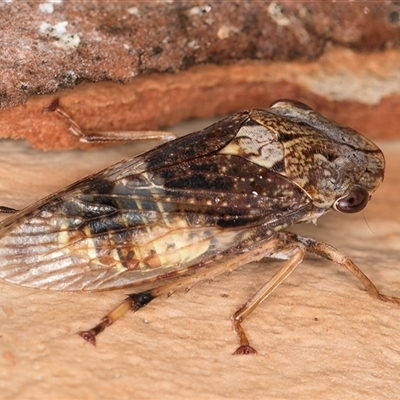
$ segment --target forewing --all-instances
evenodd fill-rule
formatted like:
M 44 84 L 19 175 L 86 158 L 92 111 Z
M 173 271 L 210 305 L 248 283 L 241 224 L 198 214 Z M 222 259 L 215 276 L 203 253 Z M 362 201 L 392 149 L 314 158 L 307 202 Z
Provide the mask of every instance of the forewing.
M 3 221 L 0 231 L 0 278 L 24 286 L 62 290 L 99 290 L 141 284 L 185 273 L 192 268 L 200 267 L 226 254 L 233 254 L 268 238 L 275 231 L 294 223 L 310 210 L 311 204 L 306 194 L 286 178 L 241 157 L 216 153 L 223 143 L 213 143 L 213 151 L 200 150 L 197 156 L 190 150 L 169 162 L 165 159 L 164 145 L 158 148 L 162 156 L 158 159 L 154 150 L 130 161 L 131 165 L 128 170 L 120 164 L 84 180 Z M 173 151 L 178 155 L 179 147 L 172 146 Z

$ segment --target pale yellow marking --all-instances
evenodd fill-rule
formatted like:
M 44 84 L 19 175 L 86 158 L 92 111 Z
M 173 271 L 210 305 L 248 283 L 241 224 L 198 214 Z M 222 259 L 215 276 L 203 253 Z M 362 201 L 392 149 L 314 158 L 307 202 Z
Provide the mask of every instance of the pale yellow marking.
M 111 252 L 112 258 L 117 262 L 114 267 L 118 272 L 121 272 L 126 271 L 127 268 L 122 264 L 118 253 L 117 249 L 113 248 Z
M 279 231 L 284 229 L 289 226 L 288 225 L 288 224 L 284 223 L 285 224 L 278 225 L 273 228 L 275 232 L 276 231 Z
M 142 204 L 140 200 L 135 200 L 135 202 L 137 206 L 138 209 L 140 210 L 144 209 L 142 207 Z
M 210 244 L 210 240 L 200 240 L 201 238 L 197 236 L 190 238 L 188 235 L 183 237 L 180 235 L 172 234 L 172 237 L 176 245 L 177 250 L 180 256 L 182 263 L 188 263 L 204 254 L 208 251 Z
M 243 126 L 238 132 L 235 138 L 226 146 L 219 151 L 220 154 L 235 155 L 247 158 L 250 161 L 267 168 L 271 168 L 275 163 L 280 161 L 284 158 L 283 145 L 279 142 L 277 133 L 273 131 L 271 127 L 266 128 L 265 126 L 260 125 L 258 126 Z
M 236 155 L 242 153 L 243 150 L 237 141 L 232 141 L 218 152 L 221 154 Z
M 138 259 L 144 260 L 151 255 L 152 251 L 153 252 L 157 253 L 154 248 L 153 241 L 150 241 L 144 244 L 139 244 L 135 249 L 135 251 L 138 255 Z M 155 254 L 148 261 L 139 263 L 140 269 L 144 270 L 149 269 L 149 264 L 151 269 L 159 266 L 157 261 L 153 266 L 150 261 L 151 259 L 154 263 L 157 259 L 157 254 Z M 144 214 L 141 215 L 142 222 L 145 227 L 149 237 L 155 236 L 154 228 L 149 227 L 148 221 L 144 216 Z M 135 199 L 138 210 L 143 210 L 143 207 L 141 201 Z
M 308 182 L 308 178 L 304 178 L 296 177 L 296 180 L 295 178 L 294 183 L 296 183 L 300 188 L 304 188 Z
M 175 218 L 171 220 L 166 219 L 164 223 L 170 227 L 170 232 L 165 232 L 165 229 L 160 228 L 160 232 L 153 229 L 152 234 L 157 237 L 152 241 L 142 245 L 138 246 L 138 253 L 140 253 L 140 259 L 146 260 L 140 264 L 142 270 L 157 268 L 166 268 L 189 263 L 207 252 L 211 241 L 203 236 L 204 232 L 203 230 L 196 231 L 188 225 L 186 221 L 180 218 Z M 154 251 L 153 255 L 150 254 Z
M 87 254 L 91 260 L 97 260 L 97 253 L 94 240 L 93 239 L 91 235 L 91 231 L 90 231 L 89 227 L 86 226 L 83 231 L 84 232 L 86 236 L 87 248 Z
M 156 201 L 157 206 L 160 212 L 163 213 L 165 211 L 163 205 L 163 203 L 159 201 Z M 159 196 L 155 196 L 153 197 L 157 200 L 159 200 Z
M 179 253 L 174 247 L 173 239 L 170 235 L 166 236 L 154 241 L 153 245 L 156 252 L 157 259 L 159 260 L 159 266 L 164 267 L 174 266 L 175 264 L 180 263 L 181 259 Z
M 330 163 L 325 156 L 319 153 L 315 153 L 314 155 L 314 159 L 315 161 L 320 160 L 325 164 L 326 163 Z
M 69 223 L 65 222 L 61 225 L 60 231 L 58 235 L 58 243 L 60 244 L 60 248 L 61 247 L 68 245 L 69 241 L 68 224 Z M 68 247 L 66 247 L 66 251 L 70 252 L 69 251 Z

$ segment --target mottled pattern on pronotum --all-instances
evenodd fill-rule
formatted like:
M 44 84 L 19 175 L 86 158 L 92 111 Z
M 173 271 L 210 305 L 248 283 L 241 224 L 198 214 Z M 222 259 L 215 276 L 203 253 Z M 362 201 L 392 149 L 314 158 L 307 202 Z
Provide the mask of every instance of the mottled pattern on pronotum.
M 91 330 L 79 333 L 94 344 L 96 335 L 130 309 L 136 311 L 161 294 L 169 294 L 180 288 L 188 288 L 197 282 L 265 257 L 276 257 L 286 259 L 281 269 L 233 317 L 235 330 L 239 336 L 240 345 L 235 354 L 254 353 L 240 324 L 301 262 L 306 252 L 321 256 L 347 268 L 363 283 L 369 294 L 382 300 L 399 303 L 399 299 L 380 294 L 364 274 L 341 252 L 327 244 L 283 231 L 296 223 L 313 221 L 331 209 L 346 213 L 357 212 L 364 208 L 383 179 L 384 159 L 382 152 L 371 142 L 353 130 L 333 123 L 303 104 L 288 100 L 275 102 L 269 109 L 255 109 L 238 113 L 202 130 L 163 144 L 141 155 L 120 162 L 98 173 L 88 177 L 12 215 L 0 224 L 0 278 L 8 282 L 33 288 L 81 291 L 132 287 L 135 291 Z

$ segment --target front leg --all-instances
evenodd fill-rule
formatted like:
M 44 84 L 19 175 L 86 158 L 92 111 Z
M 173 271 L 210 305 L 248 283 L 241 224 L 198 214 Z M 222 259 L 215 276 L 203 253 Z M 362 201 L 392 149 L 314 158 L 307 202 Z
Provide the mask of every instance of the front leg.
M 300 244 L 295 243 L 292 249 L 288 250 L 288 254 L 292 253 L 290 257 L 272 278 L 243 306 L 233 315 L 233 327 L 239 338 L 240 345 L 236 351 L 232 354 L 240 355 L 245 354 L 253 354 L 258 353 L 250 344 L 241 324 L 255 309 L 260 304 L 287 278 L 302 261 L 306 253 L 303 246 Z
M 240 346 L 233 354 L 253 354 L 257 352 L 250 344 L 242 327 L 242 323 L 254 310 L 263 301 L 286 279 L 302 261 L 307 252 L 326 259 L 349 270 L 364 286 L 368 294 L 374 298 L 382 301 L 400 304 L 400 298 L 380 293 L 372 282 L 348 256 L 332 246 L 314 239 L 287 232 L 280 232 L 280 236 L 285 246 L 280 252 L 290 255 L 290 257 L 273 277 L 243 306 L 233 315 L 233 323 L 234 329 L 239 337 Z

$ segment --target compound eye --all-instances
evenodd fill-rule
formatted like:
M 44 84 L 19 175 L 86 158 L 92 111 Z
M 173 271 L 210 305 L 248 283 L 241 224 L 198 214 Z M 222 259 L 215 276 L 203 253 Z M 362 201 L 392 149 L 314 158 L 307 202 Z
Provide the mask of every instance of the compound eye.
M 333 206 L 333 208 L 340 212 L 347 213 L 355 213 L 360 211 L 365 208 L 370 198 L 369 194 L 367 190 L 359 186 L 354 186 L 351 190 L 347 195 L 341 198 L 337 199 Z

